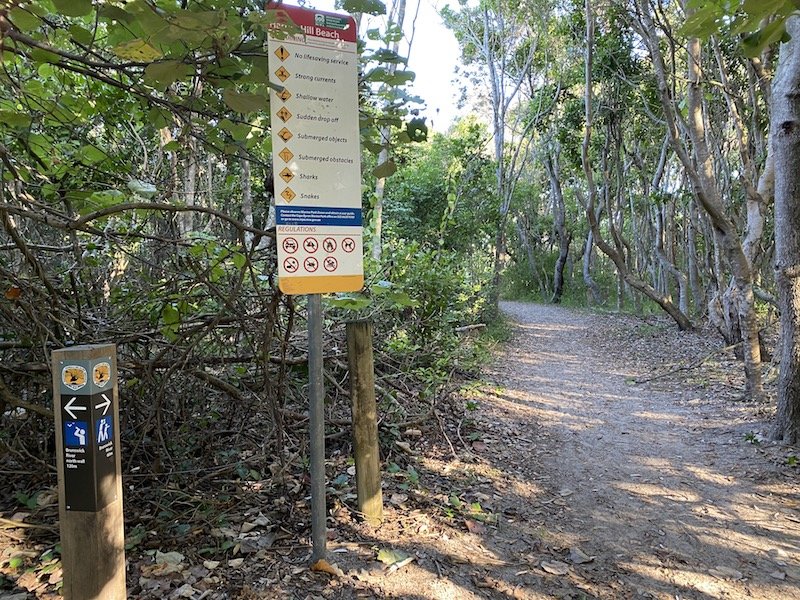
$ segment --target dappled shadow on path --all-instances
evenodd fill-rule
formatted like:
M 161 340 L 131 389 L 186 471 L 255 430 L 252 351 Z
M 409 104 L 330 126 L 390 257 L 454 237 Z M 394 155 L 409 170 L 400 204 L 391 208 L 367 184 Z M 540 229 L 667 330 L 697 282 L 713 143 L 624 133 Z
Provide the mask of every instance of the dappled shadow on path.
M 516 304 L 508 311 L 520 321 L 515 342 L 500 358 L 493 374 L 498 384 L 487 401 L 486 427 L 501 421 L 535 426 L 534 462 L 543 461 L 551 502 L 531 499 L 545 508 L 543 525 L 561 547 L 579 546 L 596 560 L 571 567 L 570 579 L 606 593 L 647 593 L 668 598 L 683 593 L 693 598 L 741 597 L 776 598 L 797 596 L 800 561 L 800 531 L 797 526 L 799 499 L 796 490 L 770 475 L 759 481 L 751 475 L 770 471 L 753 446 L 744 442 L 721 417 L 701 411 L 679 398 L 631 385 L 626 365 L 613 364 L 589 344 L 586 334 L 592 319 L 550 307 L 527 308 Z M 497 460 L 495 449 L 508 442 L 500 435 L 488 441 L 483 460 L 511 475 L 515 468 Z

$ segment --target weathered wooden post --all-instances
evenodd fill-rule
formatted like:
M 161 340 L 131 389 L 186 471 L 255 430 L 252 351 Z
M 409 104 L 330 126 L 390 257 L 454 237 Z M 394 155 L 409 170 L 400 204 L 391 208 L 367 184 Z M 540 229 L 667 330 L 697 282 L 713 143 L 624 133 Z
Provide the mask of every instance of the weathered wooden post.
M 372 340 L 372 326 L 369 321 L 349 321 L 346 326 L 352 412 L 352 420 L 358 508 L 370 525 L 377 526 L 382 522 L 383 512 L 380 463 Z
M 52 362 L 59 498 L 59 514 L 62 551 L 63 595 L 66 600 L 124 600 L 126 595 L 123 515 L 116 350 L 113 344 L 78 346 L 52 351 Z

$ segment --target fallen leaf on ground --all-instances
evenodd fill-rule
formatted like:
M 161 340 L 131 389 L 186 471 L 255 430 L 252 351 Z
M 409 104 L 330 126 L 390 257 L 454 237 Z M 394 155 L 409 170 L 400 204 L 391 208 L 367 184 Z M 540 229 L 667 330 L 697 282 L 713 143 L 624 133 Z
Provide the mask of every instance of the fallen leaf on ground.
M 570 549 L 569 558 L 570 562 L 574 564 L 583 564 L 592 562 L 596 558 L 593 556 L 589 556 L 582 551 L 579 547 L 574 547 Z
M 726 579 L 739 580 L 743 578 L 743 574 L 739 571 L 728 567 L 720 566 L 716 566 L 716 567 L 709 569 L 709 573 L 713 576 L 719 579 Z
M 410 556 L 401 550 L 385 549 L 380 549 L 377 556 L 377 560 L 387 565 L 391 565 L 406 559 Z
M 541 565 L 540 565 L 543 570 L 551 574 L 562 576 L 568 574 L 569 570 L 569 565 L 560 561 L 542 561 Z
M 320 559 L 312 565 L 311 570 L 315 572 L 323 572 L 336 577 L 342 578 L 345 576 L 343 571 L 339 567 L 334 564 L 330 563 L 324 559 Z
M 232 568 L 238 568 L 242 566 L 244 562 L 244 558 L 238 558 L 236 559 L 232 559 L 228 560 L 228 566 Z
M 471 519 L 465 519 L 465 524 L 469 532 L 475 534 L 482 534 L 486 532 L 486 527 L 482 524 L 478 522 Z

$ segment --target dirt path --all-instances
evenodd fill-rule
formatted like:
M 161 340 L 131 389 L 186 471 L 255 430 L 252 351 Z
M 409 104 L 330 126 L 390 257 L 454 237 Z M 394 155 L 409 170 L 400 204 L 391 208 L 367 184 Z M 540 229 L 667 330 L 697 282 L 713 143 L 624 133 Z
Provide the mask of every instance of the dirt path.
M 417 507 L 405 529 L 380 531 L 373 540 L 415 553 L 416 559 L 403 573 L 370 581 L 368 588 L 394 598 L 434 599 L 509 598 L 644 598 L 698 600 L 751 598 L 776 600 L 800 598 L 800 502 L 797 471 L 779 462 L 788 449 L 747 441 L 759 426 L 752 407 L 731 403 L 720 390 L 700 391 L 684 384 L 668 391 L 631 382 L 638 374 L 635 339 L 608 340 L 595 329 L 609 324 L 607 319 L 556 307 L 507 302 L 502 308 L 516 322 L 514 340 L 506 346 L 487 375 L 496 385 L 476 395 L 472 409 L 449 435 L 457 459 L 421 449 L 420 469 L 432 475 L 411 498 Z M 702 336 L 687 334 L 676 343 L 703 345 Z M 443 506 L 450 506 L 449 521 L 429 517 Z M 488 513 L 497 521 L 480 519 Z M 480 513 L 470 507 L 480 502 Z

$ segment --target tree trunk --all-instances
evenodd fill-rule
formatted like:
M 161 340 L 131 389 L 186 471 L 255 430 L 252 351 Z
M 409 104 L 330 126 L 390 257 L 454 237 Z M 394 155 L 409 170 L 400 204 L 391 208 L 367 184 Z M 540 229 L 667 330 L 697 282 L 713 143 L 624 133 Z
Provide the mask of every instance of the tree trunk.
M 776 419 L 772 437 L 794 444 L 800 442 L 800 173 L 796 167 L 800 162 L 800 17 L 794 16 L 787 19 L 787 31 L 792 38 L 781 47 L 779 62 L 772 93 L 771 137 L 775 171 L 775 269 L 781 315 L 781 358 Z
M 558 240 L 559 254 L 554 269 L 553 292 L 551 303 L 560 303 L 563 294 L 564 280 L 564 271 L 567 261 L 571 239 L 571 235 L 566 227 L 566 209 L 560 179 L 560 173 L 558 152 L 554 152 L 552 156 L 545 154 L 543 164 L 550 180 L 550 185 L 555 234 Z
M 742 331 L 746 395 L 757 399 L 763 395 L 760 353 L 752 279 L 752 271 L 734 223 L 726 213 L 717 188 L 714 165 L 707 140 L 702 103 L 703 97 L 701 64 L 702 56 L 700 40 L 696 38 L 690 39 L 687 46 L 688 59 L 687 124 L 694 155 L 690 156 L 680 137 L 676 113 L 677 107 L 669 85 L 656 27 L 652 16 L 650 3 L 645 0 L 638 0 L 639 12 L 641 19 L 641 33 L 646 41 L 652 59 L 669 139 L 686 172 L 697 200 L 710 219 L 715 233 L 715 238 L 730 268 L 737 295 L 736 313 L 738 317 L 738 325 Z
M 383 206 L 386 178 L 381 177 L 376 180 L 375 193 L 375 202 L 372 223 L 373 228 L 372 247 L 372 257 L 376 263 L 380 263 L 382 252 Z M 391 129 L 388 125 L 380 128 L 380 140 L 383 147 L 379 153 L 377 165 L 382 165 L 390 159 L 389 149 L 391 138 Z M 405 18 L 406 6 L 406 0 L 396 0 L 391 10 L 389 23 L 396 26 L 402 31 Z M 391 50 L 396 53 L 399 49 L 400 39 L 396 39 L 387 46 Z M 395 74 L 397 67 L 397 63 L 390 63 L 387 68 L 390 76 Z

